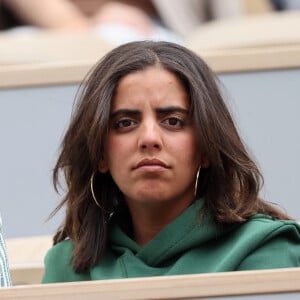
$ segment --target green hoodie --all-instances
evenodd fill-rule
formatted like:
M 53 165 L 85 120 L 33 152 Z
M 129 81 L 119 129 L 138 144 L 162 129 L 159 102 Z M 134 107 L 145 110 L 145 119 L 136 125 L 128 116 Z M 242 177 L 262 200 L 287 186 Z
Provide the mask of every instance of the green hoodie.
M 57 244 L 48 251 L 45 260 L 45 272 L 42 283 L 63 282 L 138 277 L 221 272 L 239 270 L 251 270 L 277 268 L 296 267 L 300 266 L 300 226 L 294 221 L 275 220 L 269 216 L 258 214 L 245 223 L 227 226 L 223 228 L 217 227 L 209 217 L 200 219 L 198 213 L 203 201 L 199 200 L 189 207 L 178 217 L 164 228 L 146 245 L 142 247 L 124 233 L 118 225 L 113 225 L 109 233 L 109 244 L 106 254 L 99 264 L 91 268 L 87 273 L 75 273 L 71 265 L 73 245 L 71 240 L 66 240 Z

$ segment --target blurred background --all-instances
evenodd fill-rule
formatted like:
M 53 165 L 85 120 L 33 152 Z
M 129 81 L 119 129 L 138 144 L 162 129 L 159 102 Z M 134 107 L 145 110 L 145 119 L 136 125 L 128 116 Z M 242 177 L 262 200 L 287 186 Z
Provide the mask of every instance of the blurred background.
M 115 46 L 129 41 L 145 39 L 166 40 L 181 43 L 195 43 L 199 49 L 222 49 L 230 47 L 265 45 L 299 41 L 299 18 L 300 0 L 153 0 L 121 0 L 117 1 L 101 0 L 0 0 L 1 63 L 6 63 L 10 60 L 14 61 L 17 55 L 22 56 L 23 51 L 28 49 L 23 40 L 22 47 L 10 47 L 7 52 L 2 37 L 8 38 L 17 43 L 21 38 L 44 39 L 52 39 L 53 46 L 48 50 L 54 52 L 53 56 L 74 59 L 82 59 L 84 55 L 78 50 L 92 39 L 95 45 L 104 44 Z M 27 60 L 37 58 L 25 52 L 23 56 L 27 55 Z M 102 42 L 96 43 L 94 38 L 98 38 Z M 76 44 L 69 47 L 70 40 Z M 66 49 L 60 47 L 66 45 Z

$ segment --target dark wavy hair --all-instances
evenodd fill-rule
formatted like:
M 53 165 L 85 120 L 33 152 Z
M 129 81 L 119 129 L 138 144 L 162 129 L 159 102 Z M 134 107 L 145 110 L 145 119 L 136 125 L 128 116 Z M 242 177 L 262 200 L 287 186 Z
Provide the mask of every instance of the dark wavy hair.
M 245 221 L 255 214 L 262 213 L 280 219 L 290 219 L 287 215 L 257 197 L 262 184 L 261 173 L 249 155 L 237 131 L 231 116 L 221 95 L 216 77 L 203 60 L 193 52 L 182 46 L 167 42 L 140 41 L 130 43 L 117 47 L 104 56 L 90 73 L 81 88 L 81 93 L 75 105 L 71 121 L 61 145 L 60 152 L 53 174 L 53 181 L 56 192 L 60 185 L 61 174 L 63 174 L 66 186 L 66 195 L 53 213 L 66 206 L 66 214 L 64 222 L 54 237 L 55 244 L 69 237 L 74 244 L 72 264 L 76 272 L 83 272 L 98 263 L 106 251 L 109 213 L 114 209 L 115 202 L 122 197 L 120 192 L 109 173 L 102 174 L 97 171 L 108 131 L 111 104 L 118 82 L 126 75 L 151 66 L 159 66 L 175 74 L 183 84 L 190 99 L 190 112 L 197 134 L 197 147 L 209 162 L 209 167 L 201 170 L 197 187 L 197 197 L 205 197 L 203 211 L 210 211 L 217 224 L 230 224 Z M 94 179 L 95 195 L 103 210 L 95 204 L 90 187 L 90 178 L 95 173 Z

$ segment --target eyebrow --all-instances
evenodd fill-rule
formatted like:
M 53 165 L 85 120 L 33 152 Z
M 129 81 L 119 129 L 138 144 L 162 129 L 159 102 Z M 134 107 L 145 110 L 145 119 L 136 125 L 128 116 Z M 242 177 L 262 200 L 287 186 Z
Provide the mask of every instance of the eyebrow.
M 188 114 L 189 112 L 189 110 L 181 107 L 173 106 L 169 106 L 171 107 L 163 107 L 155 108 L 156 113 L 161 114 L 166 114 L 179 112 L 180 113 Z M 136 116 L 141 114 L 141 111 L 132 109 L 119 109 L 110 114 L 110 118 L 114 118 L 117 116 L 121 115 Z
M 114 118 L 120 115 L 124 115 L 133 116 L 139 115 L 142 113 L 138 110 L 126 109 L 120 109 L 115 111 L 110 114 L 110 118 Z
M 155 111 L 160 114 L 176 113 L 177 112 L 181 113 L 188 114 L 189 110 L 181 107 L 173 106 L 169 106 L 171 107 L 156 108 Z

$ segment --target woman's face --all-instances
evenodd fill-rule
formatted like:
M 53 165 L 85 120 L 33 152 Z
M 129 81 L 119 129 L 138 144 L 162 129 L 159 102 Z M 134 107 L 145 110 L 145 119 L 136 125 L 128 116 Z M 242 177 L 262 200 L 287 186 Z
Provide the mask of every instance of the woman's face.
M 138 71 L 130 74 L 121 79 L 118 85 L 112 102 L 109 131 L 106 145 L 104 158 L 99 164 L 99 172 L 109 171 L 118 187 L 123 193 L 129 209 L 140 206 L 149 207 L 159 207 L 166 204 L 175 209 L 182 210 L 190 204 L 194 199 L 196 175 L 200 165 L 200 158 L 196 148 L 195 131 L 189 116 L 189 99 L 184 87 L 174 74 L 160 67 L 149 67 L 144 70 Z

